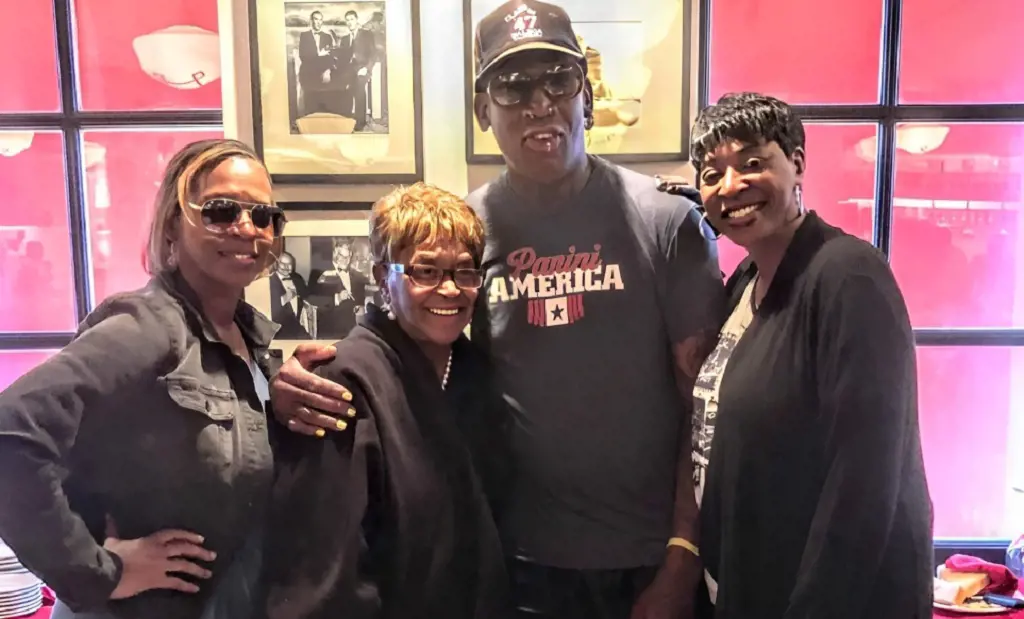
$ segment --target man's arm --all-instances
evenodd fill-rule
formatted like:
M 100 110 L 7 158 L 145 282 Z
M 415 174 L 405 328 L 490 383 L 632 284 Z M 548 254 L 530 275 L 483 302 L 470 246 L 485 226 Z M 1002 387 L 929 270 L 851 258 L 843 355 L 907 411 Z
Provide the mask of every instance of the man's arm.
M 690 208 L 678 225 L 666 253 L 665 276 L 663 280 L 662 307 L 669 336 L 671 340 L 676 381 L 681 397 L 683 420 L 679 445 L 675 510 L 673 536 L 682 538 L 695 545 L 699 545 L 696 502 L 692 479 L 691 436 L 692 429 L 693 389 L 701 365 L 716 343 L 718 331 L 725 317 L 725 290 L 718 261 L 717 244 L 702 234 L 696 209 Z
M 681 418 L 677 463 L 672 537 L 681 539 L 695 548 L 699 547 L 699 522 L 692 476 L 691 441 L 693 386 L 704 359 L 712 347 L 725 312 L 725 294 L 714 241 L 704 238 L 699 227 L 700 220 L 691 202 L 686 200 L 664 250 L 665 263 L 659 274 L 659 302 L 672 348 L 675 377 L 680 394 Z M 690 617 L 701 571 L 698 554 L 684 546 L 672 545 L 667 549 L 664 563 L 655 580 L 633 608 L 632 619 L 653 619 L 663 617 Z
M 373 33 L 367 30 L 360 30 L 356 37 L 356 45 L 358 46 L 360 58 L 360 68 L 366 70 L 360 74 L 366 75 L 371 71 L 376 61 L 373 37 Z
M 311 32 L 304 32 L 300 34 L 299 53 L 300 60 L 305 64 L 318 56 L 315 39 Z
M 693 422 L 693 387 L 704 359 L 712 352 L 717 340 L 717 329 L 707 328 L 681 342 L 673 345 L 673 354 L 677 386 L 681 394 L 684 420 L 681 430 L 677 470 L 677 478 L 673 525 L 673 537 L 679 537 L 699 546 L 698 511 L 692 479 L 693 470 L 691 453 L 692 449 L 691 441 Z

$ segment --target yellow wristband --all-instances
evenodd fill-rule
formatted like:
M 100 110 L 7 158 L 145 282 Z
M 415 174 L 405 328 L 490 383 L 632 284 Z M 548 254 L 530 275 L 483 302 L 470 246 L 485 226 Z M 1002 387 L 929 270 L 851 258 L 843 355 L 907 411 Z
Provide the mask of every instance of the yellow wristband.
M 673 537 L 668 541 L 667 548 L 675 546 L 680 547 L 690 552 L 695 556 L 699 557 L 700 553 L 698 547 L 691 542 L 684 538 L 678 537 Z

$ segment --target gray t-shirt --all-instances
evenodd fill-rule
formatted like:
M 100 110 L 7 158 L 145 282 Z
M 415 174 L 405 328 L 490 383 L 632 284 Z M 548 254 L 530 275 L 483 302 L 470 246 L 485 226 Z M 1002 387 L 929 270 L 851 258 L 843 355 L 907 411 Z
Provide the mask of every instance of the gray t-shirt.
M 471 333 L 490 352 L 514 415 L 512 449 L 517 476 L 503 533 L 516 552 L 547 566 L 582 569 L 609 569 L 660 564 L 671 529 L 679 448 L 689 451 L 689 440 L 680 445 L 682 424 L 690 402 L 682 398 L 675 382 L 671 346 L 701 331 L 718 328 L 724 309 L 724 293 L 715 244 L 702 237 L 693 202 L 658 192 L 653 179 L 592 157 L 593 172 L 584 190 L 569 204 L 542 209 L 517 198 L 505 175 L 466 198 L 484 221 L 489 239 L 484 260 L 486 280 Z

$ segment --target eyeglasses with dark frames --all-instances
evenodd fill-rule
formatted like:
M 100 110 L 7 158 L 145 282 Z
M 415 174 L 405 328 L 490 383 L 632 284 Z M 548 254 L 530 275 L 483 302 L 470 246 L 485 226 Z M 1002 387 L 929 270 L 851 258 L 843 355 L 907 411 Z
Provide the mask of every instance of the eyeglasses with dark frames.
M 404 274 L 416 284 L 423 287 L 434 288 L 439 287 L 446 277 L 450 277 L 457 287 L 461 290 L 477 290 L 483 285 L 483 270 L 471 268 L 444 269 L 433 265 L 389 263 L 388 267 L 390 271 L 400 274 Z

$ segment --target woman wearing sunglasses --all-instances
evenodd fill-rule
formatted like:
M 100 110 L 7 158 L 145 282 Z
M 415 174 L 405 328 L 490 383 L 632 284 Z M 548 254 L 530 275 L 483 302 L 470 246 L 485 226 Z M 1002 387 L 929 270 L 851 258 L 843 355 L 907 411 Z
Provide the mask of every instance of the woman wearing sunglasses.
M 246 145 L 226 139 L 192 143 L 171 158 L 158 191 L 144 264 L 153 277 L 144 289 L 111 296 L 88 316 L 69 345 L 0 394 L 0 534 L 26 566 L 57 592 L 53 619 L 184 618 L 218 619 L 250 616 L 249 589 L 258 577 L 261 531 L 273 468 L 263 403 L 268 399 L 265 352 L 277 327 L 242 301 L 243 290 L 271 264 L 286 219 L 271 202 L 271 183 L 266 169 Z
M 337 348 L 336 359 L 316 372 L 349 388 L 353 398 L 348 431 L 310 436 L 284 431 L 277 445 L 278 467 L 267 528 L 290 534 L 268 537 L 264 574 L 267 596 L 265 615 L 271 618 L 422 619 L 497 619 L 503 611 L 506 580 L 502 553 L 493 516 L 499 509 L 498 489 L 503 485 L 503 401 L 492 386 L 486 359 L 463 335 L 484 278 L 480 269 L 485 236 L 480 220 L 462 199 L 422 182 L 393 192 L 375 204 L 369 226 L 374 275 L 384 300 L 384 308 L 373 306 Z

